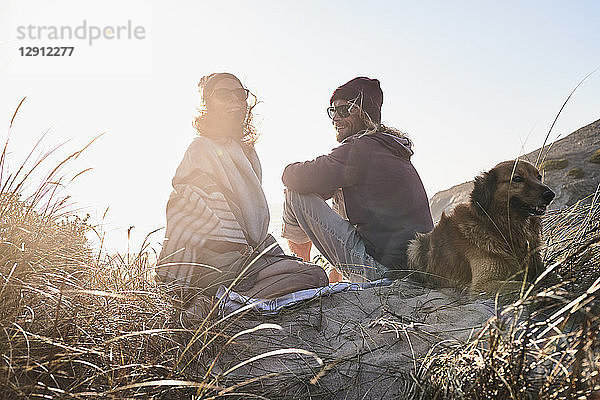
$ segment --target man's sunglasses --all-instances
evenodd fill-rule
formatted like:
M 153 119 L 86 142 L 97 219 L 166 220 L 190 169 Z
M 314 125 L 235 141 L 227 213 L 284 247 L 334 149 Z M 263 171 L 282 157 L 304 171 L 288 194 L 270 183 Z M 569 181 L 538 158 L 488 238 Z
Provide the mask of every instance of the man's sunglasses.
M 346 104 L 338 106 L 337 107 L 331 106 L 327 108 L 327 113 L 330 119 L 333 119 L 336 113 L 342 118 L 347 118 L 350 114 L 351 110 L 355 107 L 358 107 L 353 103 L 348 103 L 350 104 Z
M 229 89 L 225 88 L 218 88 L 211 93 L 210 97 L 214 97 L 223 102 L 228 101 L 232 95 L 236 97 L 239 101 L 247 101 L 249 94 L 249 90 L 244 88 Z

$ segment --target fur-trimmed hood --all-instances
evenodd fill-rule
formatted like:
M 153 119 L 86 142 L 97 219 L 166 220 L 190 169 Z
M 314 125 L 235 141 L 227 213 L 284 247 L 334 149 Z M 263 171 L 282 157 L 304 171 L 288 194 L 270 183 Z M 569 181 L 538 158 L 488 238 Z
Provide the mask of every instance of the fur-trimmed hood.
M 375 140 L 396 155 L 409 160 L 414 153 L 413 148 L 413 144 L 411 140 L 400 132 L 393 130 L 389 132 L 384 130 L 373 133 L 361 132 L 349 137 L 342 142 L 343 143 L 350 140 L 368 138 Z

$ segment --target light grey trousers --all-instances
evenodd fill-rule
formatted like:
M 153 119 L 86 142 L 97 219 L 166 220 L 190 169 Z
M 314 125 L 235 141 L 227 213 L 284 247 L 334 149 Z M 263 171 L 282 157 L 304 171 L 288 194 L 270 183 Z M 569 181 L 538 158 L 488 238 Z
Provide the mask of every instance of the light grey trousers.
M 350 222 L 339 215 L 320 197 L 314 194 L 300 194 L 288 188 L 286 192 L 283 214 L 283 220 L 282 237 L 299 244 L 311 241 L 327 260 L 341 271 L 343 275 L 353 281 L 375 280 L 381 279 L 388 269 L 367 253 L 364 243 L 356 229 Z

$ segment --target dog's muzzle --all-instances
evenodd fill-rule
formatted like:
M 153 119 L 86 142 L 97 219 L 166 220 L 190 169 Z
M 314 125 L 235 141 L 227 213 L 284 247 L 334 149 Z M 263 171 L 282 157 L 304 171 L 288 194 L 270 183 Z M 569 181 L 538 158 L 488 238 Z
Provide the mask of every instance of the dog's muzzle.
M 554 198 L 556 194 L 548 188 L 542 193 L 541 197 L 542 199 L 541 203 L 536 206 L 531 207 L 528 211 L 531 216 L 540 216 L 545 214 L 547 207 Z

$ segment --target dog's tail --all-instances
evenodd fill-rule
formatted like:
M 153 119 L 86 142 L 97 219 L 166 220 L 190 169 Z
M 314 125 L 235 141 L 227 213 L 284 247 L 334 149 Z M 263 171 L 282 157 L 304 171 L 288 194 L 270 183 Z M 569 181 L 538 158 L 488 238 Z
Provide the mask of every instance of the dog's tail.
M 415 273 L 411 274 L 411 278 L 418 281 L 423 282 L 426 278 L 425 272 L 427 272 L 429 259 L 430 241 L 431 233 L 417 233 L 415 238 L 409 242 L 407 250 L 408 266 L 408 270 L 423 272 L 421 273 Z

